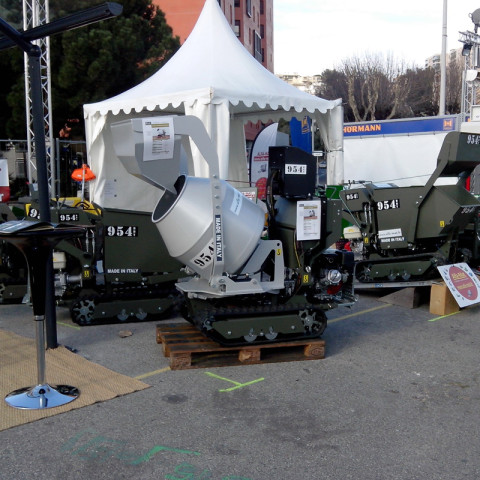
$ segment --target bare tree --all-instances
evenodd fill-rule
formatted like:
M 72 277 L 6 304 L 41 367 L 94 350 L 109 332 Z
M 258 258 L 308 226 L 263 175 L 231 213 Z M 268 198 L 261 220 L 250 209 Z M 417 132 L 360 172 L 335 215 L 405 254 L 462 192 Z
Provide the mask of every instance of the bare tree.
M 395 60 L 391 55 L 386 57 L 379 54 L 366 54 L 362 56 L 355 56 L 342 61 L 336 69 L 323 72 L 321 85 L 315 93 L 319 96 L 330 99 L 343 98 L 345 107 L 345 121 L 370 121 L 397 118 L 436 116 L 439 110 L 439 74 L 434 68 L 421 68 L 407 65 L 402 61 Z M 446 111 L 450 114 L 459 113 L 461 108 L 462 74 L 464 66 L 462 57 L 456 59 L 452 58 L 447 67 L 446 90 Z
M 435 70 L 432 68 L 421 69 L 423 68 L 410 68 L 402 77 L 409 85 L 409 92 L 406 99 L 405 110 L 403 117 L 420 117 L 437 115 L 438 111 L 438 92 L 435 91 Z
M 462 100 L 461 98 L 462 86 L 462 73 L 464 69 L 464 57 L 456 58 L 450 61 L 447 67 L 446 86 L 446 110 L 449 114 L 460 113 Z
M 352 113 L 354 121 L 370 121 L 381 119 L 393 118 L 400 114 L 404 103 L 409 91 L 409 84 L 402 75 L 406 70 L 404 62 L 396 61 L 391 54 L 385 58 L 382 54 L 372 54 L 368 53 L 361 57 L 355 56 L 343 61 L 339 69 L 345 76 L 347 81 L 348 103 Z

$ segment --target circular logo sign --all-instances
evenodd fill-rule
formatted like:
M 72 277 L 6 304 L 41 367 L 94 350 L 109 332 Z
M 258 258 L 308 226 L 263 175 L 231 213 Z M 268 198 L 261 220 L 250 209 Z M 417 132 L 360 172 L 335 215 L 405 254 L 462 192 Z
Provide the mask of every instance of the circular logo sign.
M 461 295 L 465 298 L 471 301 L 475 300 L 478 296 L 478 292 L 477 287 L 472 279 L 465 271 L 460 268 L 456 266 L 451 266 L 449 269 L 448 274 L 453 286 L 458 292 Z

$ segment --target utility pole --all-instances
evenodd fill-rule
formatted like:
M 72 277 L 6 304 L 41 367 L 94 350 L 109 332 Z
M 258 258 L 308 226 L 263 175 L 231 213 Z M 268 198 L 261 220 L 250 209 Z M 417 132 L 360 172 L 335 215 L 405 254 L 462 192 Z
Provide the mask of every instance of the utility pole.
M 440 88 L 439 111 L 439 115 L 445 115 L 446 91 L 446 55 L 447 33 L 447 0 L 443 0 L 443 12 L 442 35 L 442 48 L 440 62 L 441 71 L 440 76 Z

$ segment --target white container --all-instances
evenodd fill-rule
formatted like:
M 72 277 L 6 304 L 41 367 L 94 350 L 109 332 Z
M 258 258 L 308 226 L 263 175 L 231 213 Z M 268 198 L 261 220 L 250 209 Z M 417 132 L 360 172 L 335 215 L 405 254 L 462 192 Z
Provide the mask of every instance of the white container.
M 343 231 L 344 238 L 347 239 L 358 239 L 362 238 L 361 232 L 358 226 L 352 225 L 354 226 L 345 227 Z
M 65 252 L 57 251 L 53 251 L 53 268 L 56 270 L 63 270 L 65 269 L 67 264 L 66 260 L 66 256 Z

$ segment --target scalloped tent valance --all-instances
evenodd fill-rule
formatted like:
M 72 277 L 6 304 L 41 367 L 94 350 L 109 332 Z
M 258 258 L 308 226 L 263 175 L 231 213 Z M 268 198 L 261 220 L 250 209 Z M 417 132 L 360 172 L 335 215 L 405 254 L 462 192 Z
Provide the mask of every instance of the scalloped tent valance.
M 180 49 L 160 70 L 140 84 L 112 98 L 96 103 L 84 105 L 88 157 L 90 165 L 97 176 L 91 187 L 92 200 L 102 206 L 146 211 L 156 203 L 157 191 L 145 193 L 145 184 L 135 178 L 123 177 L 123 168 L 114 154 L 109 131 L 111 123 L 127 118 L 156 114 L 195 115 L 201 119 L 216 146 L 220 161 L 220 173 L 223 178 L 235 181 L 248 181 L 245 148 L 244 125 L 247 121 L 277 121 L 281 118 L 288 120 L 293 117 L 301 119 L 307 114 L 315 119 L 330 154 L 329 167 L 331 183 L 343 182 L 343 112 L 340 100 L 330 101 L 305 93 L 281 80 L 266 69 L 252 56 L 238 40 L 227 21 L 216 0 L 206 0 L 204 7 L 192 32 Z M 115 187 L 131 196 L 135 190 L 142 191 L 143 199 L 136 198 L 120 200 L 109 183 L 115 178 Z M 195 166 L 201 165 L 200 159 L 194 159 Z M 205 175 L 200 166 L 197 175 Z M 194 157 L 200 154 L 193 149 Z

